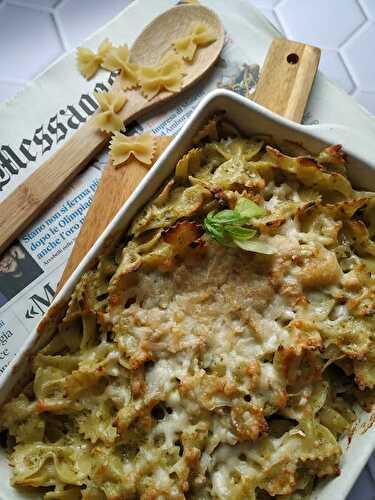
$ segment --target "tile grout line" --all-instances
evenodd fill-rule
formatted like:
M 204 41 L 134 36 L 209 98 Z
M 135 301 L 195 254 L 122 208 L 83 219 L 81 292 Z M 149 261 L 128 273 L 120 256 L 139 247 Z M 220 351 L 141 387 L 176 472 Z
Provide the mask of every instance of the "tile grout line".
M 367 13 L 367 9 L 363 6 L 361 0 L 355 0 L 358 6 L 362 12 L 362 13 L 367 20 L 369 19 L 369 17 Z
M 21 8 L 29 9 L 37 12 L 44 13 L 48 13 L 48 14 L 52 13 L 53 9 L 53 7 L 47 7 L 40 5 L 29 4 L 18 0 L 8 0 L 1 5 L 5 5 L 14 6 Z
M 358 85 L 353 76 L 352 73 L 347 65 L 345 60 L 339 49 L 336 49 L 336 50 L 338 57 L 341 61 L 344 66 L 345 70 L 346 70 L 350 80 L 353 85 L 354 88 L 353 89 L 351 92 L 347 92 L 351 95 L 353 95 L 358 88 Z
M 374 23 L 375 23 L 375 14 L 369 9 L 368 9 L 367 5 L 362 3 L 362 0 L 357 0 L 359 3 L 363 12 L 364 12 L 368 20 Z
M 343 41 L 341 41 L 337 48 L 339 50 L 347 43 L 351 40 L 350 39 L 363 29 L 366 25 L 370 24 L 370 22 L 366 15 L 365 18 L 363 22 L 354 29 L 345 37 Z
M 282 5 L 287 0 L 278 0 L 278 2 L 273 9 L 272 9 L 275 16 L 283 29 L 285 35 L 289 38 L 289 36 L 293 37 L 293 35 L 286 29 L 288 28 L 287 24 L 283 22 L 283 17 L 280 16 L 278 12 L 278 7 Z M 336 50 L 336 48 L 335 47 L 331 47 L 319 45 L 318 47 L 322 50 Z
M 359 81 L 357 79 L 356 75 L 356 71 L 354 71 L 354 68 L 351 63 L 350 58 L 347 58 L 345 51 L 341 52 L 341 49 L 344 48 L 347 43 L 350 42 L 350 38 L 354 35 L 356 35 L 369 25 L 371 24 L 369 20 L 366 17 L 366 21 L 359 26 L 351 33 L 350 37 L 347 37 L 338 48 L 339 53 L 346 67 L 356 86 L 356 90 L 360 90 L 367 91 L 371 92 L 371 90 L 367 90 L 362 88 Z
M 272 10 L 272 11 L 282 30 L 282 34 L 286 34 L 286 32 L 282 22 L 281 21 L 275 7 L 278 5 L 276 4 Z
M 341 53 L 341 51 L 339 51 L 341 57 L 344 63 L 344 64 L 348 71 L 356 87 L 354 92 L 357 90 L 366 92 L 366 89 L 363 89 L 360 85 L 360 83 L 357 78 L 353 67 L 351 64 L 350 60 L 345 56 L 345 53 Z M 371 91 L 372 90 L 368 91 L 371 92 Z
M 56 33 L 61 45 L 64 52 L 70 51 L 70 47 L 61 27 L 60 24 L 58 17 L 58 13 L 55 11 L 51 13 L 52 20 Z

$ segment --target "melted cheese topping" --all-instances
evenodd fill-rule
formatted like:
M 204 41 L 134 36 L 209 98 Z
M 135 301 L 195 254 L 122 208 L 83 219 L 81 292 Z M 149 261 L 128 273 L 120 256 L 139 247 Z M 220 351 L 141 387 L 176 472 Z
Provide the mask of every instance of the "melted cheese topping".
M 0 420 L 14 444 L 10 452 L 15 486 L 53 488 L 44 498 L 122 499 L 222 499 L 308 497 L 317 478 L 338 473 L 341 451 L 337 440 L 349 429 L 354 419 L 353 397 L 367 405 L 374 385 L 374 281 L 369 265 L 374 259 L 371 243 L 373 195 L 354 192 L 336 165 L 343 161 L 338 148 L 329 148 L 319 156 L 325 167 L 310 157 L 288 157 L 258 140 L 235 138 L 200 144 L 177 163 L 176 174 L 135 219 L 123 243 L 101 258 L 96 269 L 86 273 L 74 291 L 68 308 L 53 340 L 34 360 L 32 384 L 5 406 Z M 274 250 L 270 256 L 222 245 L 203 232 L 202 221 L 208 212 L 233 208 L 242 196 L 263 207 L 265 215 L 251 220 L 248 226 L 256 231 L 256 239 Z M 200 138 L 220 136 L 226 125 L 213 120 Z M 357 247 L 358 236 L 368 244 Z

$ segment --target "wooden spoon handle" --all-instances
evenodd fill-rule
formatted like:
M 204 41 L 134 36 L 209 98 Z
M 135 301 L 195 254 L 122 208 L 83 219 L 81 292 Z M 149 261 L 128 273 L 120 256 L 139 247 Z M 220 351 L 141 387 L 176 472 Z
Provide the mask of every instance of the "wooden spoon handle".
M 108 139 L 98 133 L 94 129 L 90 130 L 89 124 L 85 124 L 59 149 L 58 154 L 53 156 L 49 159 L 12 192 L 0 205 L 0 254 L 50 203 L 66 186 L 102 148 Z
M 93 123 L 91 118 L 87 123 L 83 124 L 77 132 L 50 158 L 46 161 L 8 196 L 0 205 L 0 254 L 56 197 L 67 185 L 104 147 L 109 141 L 111 135 L 99 131 Z M 144 97 L 138 92 L 131 90 L 126 92 L 128 102 L 119 114 L 125 123 L 128 123 L 150 110 L 160 102 L 161 98 L 157 96 L 150 101 L 146 101 Z M 119 84 L 115 80 L 114 89 Z
M 272 44 L 268 52 L 260 75 L 260 79 L 257 85 L 254 97 L 254 101 L 282 116 L 296 122 L 301 122 L 303 115 L 311 90 L 314 79 L 318 68 L 320 57 L 320 49 L 312 46 L 283 39 L 275 39 Z

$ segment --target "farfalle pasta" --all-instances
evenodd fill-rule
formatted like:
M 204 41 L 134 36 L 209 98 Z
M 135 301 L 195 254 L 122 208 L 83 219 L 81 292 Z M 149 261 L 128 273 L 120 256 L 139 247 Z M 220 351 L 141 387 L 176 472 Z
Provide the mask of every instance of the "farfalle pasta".
M 110 154 L 113 165 L 117 167 L 127 161 L 132 154 L 138 161 L 139 161 L 147 165 L 151 165 L 155 150 L 155 141 L 154 136 L 150 133 L 146 133 L 142 135 L 130 136 L 126 136 L 118 132 L 115 132 L 110 143 Z
M 175 172 L 175 177 L 177 181 L 182 182 L 187 182 L 189 175 L 191 175 L 200 167 L 200 163 L 202 155 L 201 148 L 192 148 L 177 162 Z
M 94 92 L 94 95 L 98 102 L 101 110 L 93 118 L 95 125 L 103 131 L 108 132 L 113 132 L 121 130 L 124 127 L 123 120 L 116 114 L 122 110 L 128 99 L 121 91 L 111 91 L 109 92 Z
M 138 66 L 129 62 L 129 50 L 126 44 L 125 45 L 118 47 L 113 48 L 107 52 L 106 56 L 103 62 L 103 67 L 111 71 L 119 70 L 119 74 L 117 78 L 118 79 L 123 90 L 126 90 L 134 87 L 138 85 L 137 72 Z
M 206 140 L 216 141 L 218 138 L 217 121 L 214 119 L 210 119 L 204 127 L 202 127 L 201 131 L 200 129 L 194 138 L 193 141 L 194 144 L 198 144 Z
M 309 499 L 318 480 L 339 474 L 343 440 L 352 429 L 357 402 L 368 407 L 374 399 L 375 377 L 375 305 L 375 255 L 371 238 L 375 232 L 375 194 L 353 190 L 345 174 L 345 159 L 341 160 L 337 148 L 327 148 L 316 156 L 288 154 L 268 145 L 266 137 L 243 137 L 224 120 L 214 118 L 197 135 L 197 144 L 176 163 L 175 172 L 134 218 L 130 226 L 100 258 L 94 268 L 85 272 L 76 286 L 52 340 L 36 355 L 31 364 L 32 379 L 23 392 L 6 403 L 0 414 L 0 431 L 6 431 L 14 487 L 41 488 L 46 500 L 184 499 L 201 500 L 236 500 Z M 116 131 L 111 148 L 120 164 L 132 155 L 147 161 L 152 135 L 126 137 Z M 243 237 L 238 217 L 244 217 L 256 235 L 257 251 L 219 241 L 221 230 Z M 260 243 L 272 246 L 273 254 L 260 252 Z
M 78 66 L 81 73 L 86 79 L 92 78 L 96 73 L 102 64 L 105 57 L 109 51 L 113 48 L 110 40 L 106 39 L 100 44 L 97 54 L 90 49 L 82 47 L 78 48 L 76 53 Z
M 191 24 L 191 31 L 189 35 L 180 38 L 173 42 L 173 45 L 177 53 L 181 55 L 185 60 L 191 62 L 193 59 L 195 54 L 198 47 L 203 47 L 208 45 L 212 43 L 216 40 L 216 36 L 209 27 L 205 24 L 201 22 L 196 22 Z
M 145 66 L 139 67 L 138 74 L 138 79 L 142 92 L 145 96 L 149 100 L 156 96 L 160 91 L 165 90 L 172 92 L 178 92 L 181 88 L 184 71 L 184 64 L 182 58 L 172 52 L 169 52 L 163 56 L 159 64 L 152 66 Z

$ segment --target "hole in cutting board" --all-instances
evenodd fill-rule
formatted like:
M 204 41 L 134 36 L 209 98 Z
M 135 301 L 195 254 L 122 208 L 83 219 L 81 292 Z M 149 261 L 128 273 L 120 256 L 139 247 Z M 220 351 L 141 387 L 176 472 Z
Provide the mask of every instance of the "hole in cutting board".
M 287 57 L 287 61 L 289 64 L 293 64 L 293 65 L 298 63 L 299 61 L 299 56 L 295 53 L 290 53 Z

